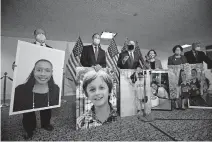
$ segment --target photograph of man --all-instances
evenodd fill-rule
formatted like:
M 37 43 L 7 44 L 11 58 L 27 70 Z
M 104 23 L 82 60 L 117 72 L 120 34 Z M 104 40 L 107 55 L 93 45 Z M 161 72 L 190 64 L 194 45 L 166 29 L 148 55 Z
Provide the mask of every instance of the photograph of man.
M 130 41 L 128 45 L 127 51 L 125 51 L 119 54 L 119 56 L 118 60 L 117 65 L 120 69 L 137 69 L 137 67 L 140 67 L 141 68 L 139 61 L 140 58 L 138 54 L 135 54 L 135 43 L 134 41 Z
M 101 48 L 100 41 L 100 35 L 97 33 L 95 33 L 92 37 L 92 45 L 88 45 L 83 47 L 82 53 L 81 55 L 80 62 L 83 67 L 90 67 L 95 66 L 99 67 L 97 66 L 104 68 L 106 67 L 106 60 L 105 51 Z
M 188 63 L 191 64 L 203 63 L 204 61 L 208 66 L 208 68 L 211 68 L 212 62 L 212 61 L 208 56 L 207 57 L 203 51 L 200 51 L 200 43 L 193 43 L 192 46 L 192 50 L 184 53 L 184 55 L 186 58 Z

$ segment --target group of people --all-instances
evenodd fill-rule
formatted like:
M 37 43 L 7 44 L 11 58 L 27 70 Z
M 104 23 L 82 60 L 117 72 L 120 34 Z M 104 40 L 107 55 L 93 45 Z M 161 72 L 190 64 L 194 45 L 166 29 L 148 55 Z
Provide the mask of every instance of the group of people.
M 95 126 L 97 126 L 116 120 L 117 116 L 118 116 L 115 110 L 111 106 L 109 101 L 112 88 L 113 84 L 112 78 L 106 73 L 100 70 L 106 67 L 106 55 L 105 51 L 101 48 L 100 39 L 101 41 L 100 34 L 96 33 L 92 36 L 92 45 L 84 46 L 81 55 L 80 62 L 82 66 L 87 67 L 95 67 L 96 71 L 91 71 L 86 74 L 83 79 L 83 90 L 85 94 L 93 104 L 90 111 L 86 112 L 83 116 L 80 116 L 77 120 L 77 128 L 89 128 Z M 15 93 L 16 91 L 15 97 L 18 97 L 18 95 L 33 94 L 33 106 L 28 107 L 36 107 L 36 98 L 41 97 L 48 98 L 48 95 L 52 95 L 51 84 L 54 83 L 52 76 L 52 70 L 53 66 L 49 61 L 45 60 L 39 60 L 36 64 L 27 82 L 20 86 L 16 87 Z M 151 50 L 147 53 L 146 60 L 143 60 L 141 56 L 135 52 L 135 41 L 130 41 L 128 45 L 127 50 L 119 54 L 117 65 L 119 69 L 163 69 L 162 65 L 160 60 L 156 58 L 157 54 L 155 50 Z M 176 45 L 173 49 L 174 55 L 168 58 L 168 65 L 178 65 L 187 63 L 192 64 L 206 62 L 211 68 L 212 61 L 206 56 L 204 52 L 198 50 L 199 44 L 196 43 L 192 44 L 192 50 L 182 55 L 183 48 L 179 45 Z M 36 119 L 35 112 L 29 112 L 23 114 L 23 126 L 27 133 L 25 139 L 31 138 L 36 127 Z M 53 127 L 50 123 L 51 115 L 51 109 L 40 110 L 41 122 L 42 128 L 49 131 L 53 131 Z M 48 48 L 52 48 L 45 43 L 46 39 L 44 30 L 40 29 L 36 29 L 34 32 L 35 40 L 34 44 L 37 44 Z M 187 99 L 184 89 L 187 85 L 184 81 L 183 74 L 181 71 L 182 81 L 178 83 L 181 86 L 183 99 Z M 48 74 L 48 77 L 45 79 L 39 76 L 39 73 L 44 74 Z M 155 85 L 154 82 L 152 85 L 158 93 L 159 88 L 156 83 Z M 48 101 L 43 103 L 51 104 L 48 99 L 42 99 Z M 44 69 L 44 64 L 48 66 L 48 69 Z M 23 91 L 28 84 L 27 91 L 29 92 Z M 57 93 L 59 93 L 59 89 L 52 91 Z M 12 68 L 16 67 L 16 66 L 14 61 Z M 146 102 L 148 98 L 145 98 L 142 102 Z M 17 102 L 15 102 L 13 106 L 17 106 Z M 32 97 L 29 98 L 31 101 Z

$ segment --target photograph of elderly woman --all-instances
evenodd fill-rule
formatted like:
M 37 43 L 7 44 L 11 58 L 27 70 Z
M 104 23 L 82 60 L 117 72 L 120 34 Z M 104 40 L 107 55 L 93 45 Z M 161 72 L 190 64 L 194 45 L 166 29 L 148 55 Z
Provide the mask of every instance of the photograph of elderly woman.
M 10 115 L 30 112 L 39 110 L 43 110 L 60 106 L 61 91 L 62 85 L 63 70 L 64 58 L 65 56 L 64 51 L 60 51 L 53 49 L 43 48 L 39 46 L 29 43 L 23 42 L 19 42 L 17 51 L 16 60 L 17 67 L 15 69 L 14 74 L 14 78 L 12 92 L 10 110 Z M 55 56 L 59 57 L 55 60 Z
M 78 84 L 76 90 L 76 118 L 77 116 L 76 128 L 77 130 L 82 129 L 86 129 L 107 124 L 117 120 L 117 118 L 119 114 L 117 110 L 117 103 L 118 99 L 117 94 L 118 90 L 117 89 L 117 82 L 116 82 L 108 69 L 101 69 L 97 71 L 92 68 L 78 67 L 76 71 L 77 72 Z

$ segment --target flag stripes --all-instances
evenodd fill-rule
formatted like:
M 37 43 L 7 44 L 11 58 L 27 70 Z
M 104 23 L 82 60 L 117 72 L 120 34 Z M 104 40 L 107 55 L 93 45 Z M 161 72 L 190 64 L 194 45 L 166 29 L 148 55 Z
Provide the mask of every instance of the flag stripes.
M 80 67 L 81 66 L 80 62 L 80 58 L 83 48 L 83 44 L 80 37 L 79 37 L 72 51 L 68 60 L 68 62 L 66 66 L 72 77 L 75 83 L 76 83 L 76 67 Z M 69 45 L 68 43 L 67 45 Z

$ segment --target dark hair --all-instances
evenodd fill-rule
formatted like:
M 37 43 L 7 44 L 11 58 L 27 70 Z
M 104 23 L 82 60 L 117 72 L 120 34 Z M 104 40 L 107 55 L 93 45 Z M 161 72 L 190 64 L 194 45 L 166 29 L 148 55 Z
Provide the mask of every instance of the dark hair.
M 92 39 L 95 39 L 93 38 L 97 35 L 101 36 L 100 35 L 99 33 L 95 33 L 92 35 Z
M 153 49 L 152 49 L 148 51 L 147 56 L 149 56 L 150 52 L 153 51 L 155 55 L 157 55 L 156 51 Z
M 25 85 L 27 89 L 27 90 L 32 91 L 35 84 L 35 81 L 34 72 L 36 64 L 42 61 L 44 61 L 50 63 L 52 67 L 53 69 L 53 67 L 52 63 L 48 60 L 44 59 L 42 59 L 38 60 L 35 64 L 34 67 L 29 76 L 27 79 L 26 83 L 25 84 Z M 50 79 L 48 82 L 49 91 L 52 91 L 55 83 L 52 75 Z
M 199 43 L 201 42 L 194 42 L 196 43 L 192 43 L 192 49 L 194 49 L 201 44 Z
M 36 34 L 37 30 L 41 30 L 45 33 L 43 34 L 46 35 L 46 32 L 42 29 L 35 29 L 34 31 L 34 35 L 38 34 L 37 33 Z
M 159 87 L 158 82 L 154 81 L 151 82 L 151 88 L 153 83 L 154 84 L 157 86 L 156 95 L 158 93 L 158 89 Z
M 180 48 L 180 49 L 182 53 L 183 49 L 180 45 L 175 45 L 177 46 L 174 46 L 172 50 L 174 54 L 176 50 L 178 48 Z
M 195 71 L 197 74 L 197 71 L 194 67 L 191 71 Z
M 183 74 L 181 73 L 185 71 L 182 69 L 181 68 L 179 75 L 178 86 L 180 86 L 182 82 L 182 76 L 181 75 Z

